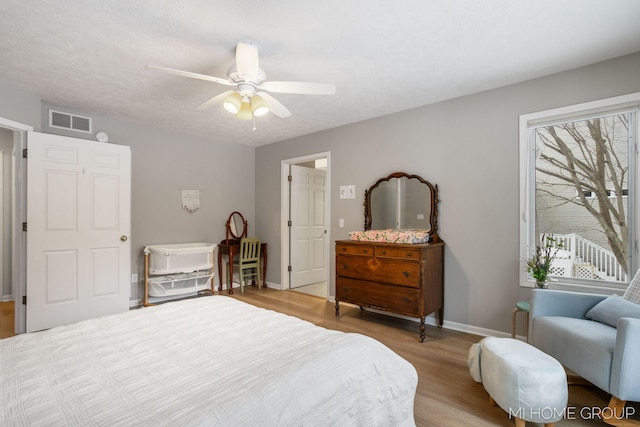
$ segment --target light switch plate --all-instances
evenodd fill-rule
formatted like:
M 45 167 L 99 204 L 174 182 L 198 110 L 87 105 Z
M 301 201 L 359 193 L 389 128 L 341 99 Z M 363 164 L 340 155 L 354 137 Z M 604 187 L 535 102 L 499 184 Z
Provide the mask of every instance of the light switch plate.
M 347 186 L 340 186 L 340 199 L 346 199 L 347 197 Z
M 345 186 L 340 186 L 340 199 L 355 199 L 355 185 L 347 185 Z
M 348 185 L 347 188 L 347 198 L 350 199 L 355 199 L 355 185 Z

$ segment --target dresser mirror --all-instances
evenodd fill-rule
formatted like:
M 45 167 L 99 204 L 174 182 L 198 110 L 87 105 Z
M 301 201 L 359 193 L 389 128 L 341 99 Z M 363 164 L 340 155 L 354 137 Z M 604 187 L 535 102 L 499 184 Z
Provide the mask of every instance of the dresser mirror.
M 365 192 L 365 215 L 364 230 L 398 229 L 400 230 L 415 229 L 425 230 L 429 232 L 432 242 L 439 242 L 437 230 L 438 204 L 438 187 L 423 179 L 422 177 L 401 172 L 395 172 L 386 177 L 381 178 Z
M 247 222 L 243 216 L 240 212 L 234 211 L 229 217 L 226 224 L 226 240 L 235 239 L 240 239 L 247 236 Z

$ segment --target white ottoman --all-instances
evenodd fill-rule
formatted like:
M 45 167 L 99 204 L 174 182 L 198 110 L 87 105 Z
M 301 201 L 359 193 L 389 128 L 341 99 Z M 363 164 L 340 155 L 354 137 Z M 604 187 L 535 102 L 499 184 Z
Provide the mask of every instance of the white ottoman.
M 524 427 L 526 421 L 541 423 L 550 427 L 564 417 L 568 398 L 568 390 L 565 370 L 558 361 L 527 343 L 513 339 L 488 337 L 473 345 L 469 352 L 468 363 L 471 374 L 476 382 L 481 382 L 488 393 L 492 404 L 497 404 L 513 418 L 517 427 Z

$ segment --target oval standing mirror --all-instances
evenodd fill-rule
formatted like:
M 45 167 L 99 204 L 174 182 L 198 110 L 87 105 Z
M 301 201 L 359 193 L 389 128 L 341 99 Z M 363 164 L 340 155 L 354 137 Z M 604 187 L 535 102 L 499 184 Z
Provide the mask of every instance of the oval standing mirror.
M 438 188 L 419 176 L 400 172 L 395 172 L 386 177 L 380 179 L 365 192 L 365 221 L 364 230 L 391 229 L 418 229 L 428 231 L 431 236 L 431 241 L 437 242 Z
M 234 211 L 230 216 L 226 224 L 227 232 L 227 241 L 230 237 L 234 239 L 240 239 L 247 236 L 247 222 L 243 216 L 240 212 Z

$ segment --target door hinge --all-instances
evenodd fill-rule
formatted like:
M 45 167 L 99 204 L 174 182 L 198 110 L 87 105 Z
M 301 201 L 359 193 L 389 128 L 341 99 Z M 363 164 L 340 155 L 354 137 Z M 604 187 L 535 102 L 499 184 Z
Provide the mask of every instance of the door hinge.
M 25 232 L 27 231 L 27 222 L 23 222 L 22 225 L 22 231 Z
M 291 182 L 292 182 L 292 175 L 288 175 L 288 181 Z
M 292 225 L 292 221 L 290 220 L 289 219 L 287 224 L 290 228 Z
M 290 272 L 292 271 L 292 267 L 290 264 L 287 268 L 289 273 Z
M 27 297 L 26 295 L 22 297 L 22 304 L 25 305 L 27 304 Z
M 22 150 L 22 156 L 23 158 L 27 158 L 28 156 L 28 148 L 27 150 L 26 148 Z

